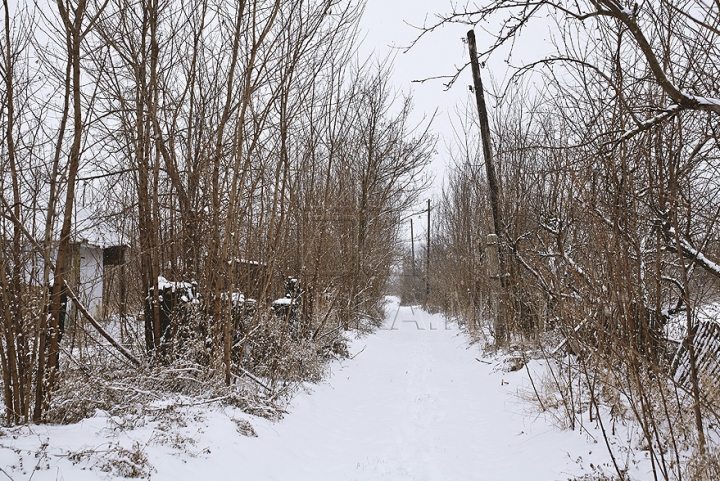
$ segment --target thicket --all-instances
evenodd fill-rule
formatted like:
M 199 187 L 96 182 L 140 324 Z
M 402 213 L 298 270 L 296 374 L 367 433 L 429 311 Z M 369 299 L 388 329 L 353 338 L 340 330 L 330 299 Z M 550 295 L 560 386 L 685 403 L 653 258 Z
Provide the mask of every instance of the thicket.
M 426 125 L 410 125 L 411 99 L 395 92 L 387 83 L 389 62 L 357 59 L 357 23 L 364 4 L 345 0 L 178 1 L 66 0 L 46 3 L 3 2 L 0 107 L 0 239 L 0 363 L 3 375 L 3 419 L 7 424 L 75 419 L 87 413 L 68 411 L 82 384 L 98 406 L 123 405 L 120 395 L 150 399 L 154 390 L 230 399 L 250 387 L 271 405 L 301 380 L 319 377 L 325 357 L 342 354 L 345 330 L 369 328 L 381 319 L 383 295 L 393 262 L 399 219 L 426 183 L 421 171 L 435 147 Z M 104 314 L 92 316 L 73 276 L 77 274 L 75 247 L 85 242 L 118 248 L 115 261 L 104 269 Z M 285 295 L 282 285 L 289 275 L 297 279 L 300 289 L 290 294 L 284 316 L 270 309 L 271 300 Z
M 474 107 L 461 115 L 455 165 L 440 200 L 431 253 L 431 274 L 429 303 L 466 322 L 472 331 L 486 333 L 496 344 L 516 353 L 531 352 L 548 359 L 549 372 L 532 395 L 542 410 L 553 411 L 566 427 L 579 428 L 588 421 L 610 434 L 615 423 L 632 419 L 641 434 L 635 447 L 648 453 L 656 479 L 717 479 L 720 442 L 717 369 L 720 352 L 716 314 L 706 314 L 720 294 L 720 215 L 720 86 L 718 82 L 720 15 L 717 4 L 692 1 L 623 2 L 604 0 L 563 5 L 545 1 L 532 3 L 498 0 L 482 8 L 459 10 L 438 18 L 438 24 L 497 25 L 493 44 L 481 54 L 481 60 L 496 53 L 505 43 L 529 41 L 517 33 L 540 18 L 550 19 L 554 54 L 518 68 L 507 83 L 492 88 L 492 145 L 501 185 L 502 226 L 500 236 L 503 290 L 492 293 L 485 258 L 487 235 L 494 232 Z M 507 336 L 494 339 L 488 300 L 494 296 L 506 305 Z M 615 477 L 627 478 L 617 447 L 606 445 L 615 458 Z

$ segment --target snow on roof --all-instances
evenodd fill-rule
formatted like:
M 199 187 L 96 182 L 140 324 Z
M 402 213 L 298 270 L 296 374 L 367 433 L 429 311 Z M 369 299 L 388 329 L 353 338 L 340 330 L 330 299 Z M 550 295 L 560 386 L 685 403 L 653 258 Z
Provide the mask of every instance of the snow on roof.
M 289 298 L 285 297 L 274 300 L 272 304 L 273 306 L 290 305 L 293 303 L 293 300 Z
M 243 264 L 258 265 L 267 266 L 267 263 L 254 260 L 250 260 L 243 258 L 235 258 L 235 262 L 238 263 Z M 232 264 L 232 263 L 231 259 L 230 261 L 229 259 L 228 264 Z
M 192 289 L 194 284 L 187 282 L 177 282 L 169 281 L 165 278 L 159 275 L 158 280 L 158 288 L 161 290 L 171 289 L 174 293 L 178 289 Z
M 77 206 L 74 216 L 73 234 L 77 242 L 87 241 L 90 244 L 100 247 L 106 247 L 126 244 L 129 242 L 123 240 L 123 235 L 102 221 L 99 221 L 96 213 L 88 207 L 82 206 Z

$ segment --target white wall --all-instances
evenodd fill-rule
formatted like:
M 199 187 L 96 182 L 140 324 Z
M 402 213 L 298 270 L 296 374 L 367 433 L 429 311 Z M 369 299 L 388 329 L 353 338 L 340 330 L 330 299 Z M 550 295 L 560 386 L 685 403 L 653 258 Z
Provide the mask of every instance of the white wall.
M 103 282 L 103 249 L 89 244 L 84 243 L 79 246 L 78 253 L 79 259 L 74 259 L 79 269 L 80 274 L 78 290 L 78 297 L 94 318 L 100 319 L 102 316 Z

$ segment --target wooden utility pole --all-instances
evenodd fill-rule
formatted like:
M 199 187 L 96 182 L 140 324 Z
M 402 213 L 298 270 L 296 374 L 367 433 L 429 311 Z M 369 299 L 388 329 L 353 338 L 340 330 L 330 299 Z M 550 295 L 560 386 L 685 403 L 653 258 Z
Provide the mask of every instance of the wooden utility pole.
M 476 99 L 482 140 L 483 153 L 490 196 L 490 202 L 493 215 L 493 223 L 495 234 L 501 236 L 501 214 L 499 206 L 499 187 L 490 141 L 490 131 L 487 111 L 477 55 L 477 49 L 474 31 L 470 30 L 467 34 L 473 78 L 473 87 Z
M 501 228 L 502 222 L 499 201 L 499 186 L 490 141 L 490 129 L 479 65 L 474 30 L 469 30 L 467 35 L 473 79 L 473 87 L 476 98 L 482 140 L 483 154 L 486 170 L 491 208 L 493 216 L 493 233 L 488 236 L 486 248 L 486 257 L 489 261 L 488 269 L 491 281 L 492 301 L 495 315 L 494 326 L 496 343 L 503 346 L 507 337 L 505 301 L 507 297 L 504 292 L 507 287 L 504 277 L 505 272 L 503 254 L 501 246 Z
M 430 198 L 427 201 L 427 233 L 426 256 L 426 297 L 425 301 L 427 305 L 429 297 L 430 289 L 430 234 L 431 229 L 430 216 Z
M 503 271 L 499 256 L 500 249 L 499 248 L 498 236 L 490 233 L 487 237 L 487 243 L 485 248 L 487 267 L 487 271 L 489 276 L 490 294 L 490 305 L 495 317 L 493 326 L 495 339 L 498 346 L 504 345 L 507 339 L 505 293 L 506 286 L 503 281 Z

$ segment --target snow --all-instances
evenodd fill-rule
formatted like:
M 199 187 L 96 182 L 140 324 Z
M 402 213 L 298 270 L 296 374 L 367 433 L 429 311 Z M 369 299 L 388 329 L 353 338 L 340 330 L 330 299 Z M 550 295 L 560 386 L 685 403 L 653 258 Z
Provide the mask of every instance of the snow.
M 586 422 L 587 432 L 560 430 L 520 393 L 530 391 L 526 369 L 504 373 L 502 359 L 483 358 L 478 346 L 468 346 L 467 337 L 453 324 L 415 307 L 400 307 L 392 301 L 385 325 L 376 333 L 351 343 L 352 358 L 333 363 L 328 380 L 318 385 L 309 385 L 287 407 L 288 414 L 279 422 L 253 417 L 234 408 L 215 405 L 173 407 L 171 402 L 156 406 L 161 416 L 133 422 L 101 413 L 74 426 L 35 426 L 0 430 L 0 468 L 14 479 L 83 481 L 114 478 L 132 468 L 156 481 L 208 479 L 287 480 L 564 480 L 593 472 L 591 465 L 610 471 L 610 460 L 598 429 Z M 632 479 L 651 479 L 648 461 L 631 464 L 629 473 Z M 531 370 L 542 372 L 544 362 L 532 361 Z
M 720 107 L 720 99 L 706 97 L 698 96 L 693 97 L 695 98 L 700 105 L 715 106 Z
M 260 266 L 265 266 L 266 268 L 267 264 L 266 263 L 255 260 L 250 260 L 243 258 L 239 258 L 237 257 L 234 259 L 236 263 L 251 265 Z M 232 264 L 232 260 L 228 261 L 229 266 L 230 265 Z
M 697 105 L 712 107 L 720 107 L 720 99 L 709 97 L 700 96 L 694 95 L 688 92 L 678 89 L 684 96 L 694 100 L 699 104 Z
M 716 275 L 720 277 L 720 265 L 710 260 L 701 252 L 693 247 L 687 240 L 681 237 L 679 240 L 684 253 L 691 258 Z M 674 227 L 669 227 L 668 231 L 671 236 L 675 236 L 675 231 Z
M 665 338 L 678 344 L 682 342 L 687 335 L 687 315 L 684 309 L 670 316 L 664 328 Z M 715 323 L 720 325 L 720 302 L 713 302 L 704 304 L 697 306 L 693 313 L 695 321 L 698 325 L 704 323 Z M 667 313 L 667 309 L 662 312 Z
M 716 275 L 720 276 L 720 265 L 710 260 L 701 252 L 694 248 L 684 239 L 680 239 L 683 248 L 698 262 L 704 266 L 709 270 L 713 271 Z
M 186 282 L 172 282 L 161 276 L 158 276 L 158 289 L 161 291 L 168 289 L 171 289 L 173 293 L 178 289 L 193 289 L 193 284 Z
M 676 104 L 668 108 L 663 112 L 644 121 L 638 123 L 637 127 L 626 131 L 619 139 L 621 141 L 625 140 L 645 130 L 650 127 L 663 121 L 673 116 L 681 110 L 680 105 Z

